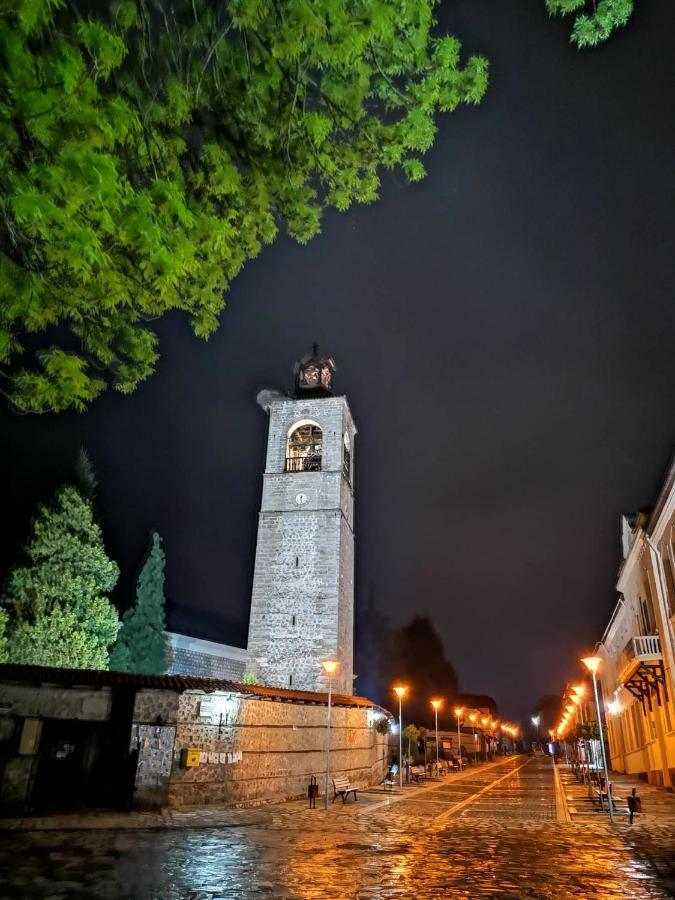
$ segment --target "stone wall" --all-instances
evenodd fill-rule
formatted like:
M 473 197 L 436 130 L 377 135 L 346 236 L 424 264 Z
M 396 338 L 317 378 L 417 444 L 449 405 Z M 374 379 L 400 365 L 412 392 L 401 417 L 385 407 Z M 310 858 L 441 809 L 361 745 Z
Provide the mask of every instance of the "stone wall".
M 180 806 L 277 800 L 305 795 L 309 778 L 315 774 L 323 791 L 325 764 L 326 707 L 321 705 L 279 702 L 255 699 L 240 694 L 220 692 L 213 694 L 192 691 L 174 695 L 177 701 L 155 696 L 161 692 L 139 692 L 135 722 L 163 722 L 158 730 L 175 727 L 175 743 L 170 777 L 157 776 L 154 784 L 137 782 L 137 804 Z M 331 744 L 331 769 L 333 774 L 345 776 L 354 783 L 364 786 L 382 781 L 386 763 L 387 737 L 379 734 L 374 727 L 378 714 L 371 709 L 352 707 L 334 707 L 332 711 Z M 203 761 L 197 768 L 184 768 L 181 763 L 181 750 L 199 749 Z M 149 745 L 140 751 L 139 764 L 160 748 Z
M 247 654 L 245 650 L 216 642 L 198 639 L 185 635 L 169 632 L 169 662 L 166 674 L 179 674 L 235 681 L 242 681 L 245 671 Z

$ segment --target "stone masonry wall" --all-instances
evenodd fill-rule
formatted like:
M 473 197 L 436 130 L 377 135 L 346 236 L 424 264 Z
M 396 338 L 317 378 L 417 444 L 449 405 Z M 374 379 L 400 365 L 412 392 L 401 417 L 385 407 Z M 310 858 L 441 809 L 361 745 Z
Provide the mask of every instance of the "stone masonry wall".
M 326 706 L 258 700 L 231 693 L 206 694 L 199 692 L 186 692 L 178 697 L 177 704 L 149 701 L 139 711 L 152 718 L 159 709 L 163 709 L 165 726 L 175 726 L 175 744 L 170 777 L 161 779 L 161 788 L 153 792 L 144 785 L 136 786 L 139 803 L 179 806 L 277 800 L 305 795 L 310 775 L 316 775 L 323 791 L 325 764 Z M 387 748 L 386 737 L 379 734 L 374 727 L 377 714 L 368 709 L 335 707 L 332 711 L 331 744 L 331 772 L 363 786 L 380 782 L 384 776 Z M 198 768 L 182 768 L 181 749 L 199 748 L 203 761 Z
M 342 475 L 343 433 L 348 432 L 353 449 L 355 430 L 345 397 L 273 401 L 270 406 L 267 458 L 259 523 L 248 641 L 249 669 L 264 684 L 308 690 L 326 690 L 320 660 L 337 655 L 341 664 L 334 685 L 336 691 L 350 694 L 353 690 L 353 498 L 350 484 Z M 322 428 L 322 472 L 284 472 L 287 435 L 296 422 L 307 419 L 317 422 Z M 308 500 L 303 506 L 296 503 L 297 494 L 305 494 Z
M 226 680 L 241 681 L 245 673 L 245 664 L 243 660 L 233 659 L 222 656 L 218 656 L 180 647 L 172 647 L 170 651 L 170 660 L 167 670 L 167 674 L 182 674 L 201 677 L 207 677 Z

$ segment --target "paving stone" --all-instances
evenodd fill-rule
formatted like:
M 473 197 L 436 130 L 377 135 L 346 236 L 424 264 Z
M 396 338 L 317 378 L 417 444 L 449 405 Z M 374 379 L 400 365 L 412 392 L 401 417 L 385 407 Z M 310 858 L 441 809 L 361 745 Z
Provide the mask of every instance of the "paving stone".
M 461 780 L 436 782 L 389 798 L 368 794 L 357 802 L 310 810 L 298 802 L 249 811 L 229 811 L 226 827 L 144 829 L 136 831 L 97 830 L 0 833 L 0 900 L 59 898 L 114 900 L 237 900 L 260 897 L 284 900 L 435 898 L 585 898 L 599 900 L 663 898 L 671 896 L 675 846 L 675 822 L 610 828 L 602 819 L 588 823 L 556 822 L 551 760 L 517 758 L 488 770 L 463 773 Z

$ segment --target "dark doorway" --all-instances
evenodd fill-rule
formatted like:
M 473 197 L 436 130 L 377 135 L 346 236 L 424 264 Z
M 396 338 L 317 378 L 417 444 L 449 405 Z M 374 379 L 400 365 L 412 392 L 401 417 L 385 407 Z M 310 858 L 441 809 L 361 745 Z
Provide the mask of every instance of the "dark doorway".
M 31 798 L 31 807 L 37 813 L 93 808 L 122 809 L 131 807 L 138 754 L 130 749 L 130 738 L 135 692 L 124 688 L 117 688 L 113 690 L 110 719 L 102 722 L 47 718 L 43 720 L 37 767 Z
M 35 812 L 45 812 L 77 809 L 88 806 L 97 806 L 100 779 L 106 775 L 100 769 L 108 738 L 108 724 L 76 720 L 44 719 L 43 724 L 38 763 L 32 795 L 32 805 Z

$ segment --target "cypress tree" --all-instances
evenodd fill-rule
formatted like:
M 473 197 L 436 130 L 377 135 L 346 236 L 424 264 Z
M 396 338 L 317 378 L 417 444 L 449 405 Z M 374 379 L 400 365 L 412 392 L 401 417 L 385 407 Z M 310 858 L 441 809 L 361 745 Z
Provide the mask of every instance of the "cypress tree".
M 7 661 L 7 643 L 6 630 L 8 617 L 5 611 L 0 608 L 0 663 L 3 663 Z
M 12 570 L 1 603 L 8 616 L 6 654 L 8 662 L 71 668 L 108 668 L 109 647 L 115 641 L 119 627 L 117 611 L 107 597 L 116 584 L 119 572 L 117 565 L 106 554 L 100 528 L 94 519 L 92 505 L 74 486 L 66 485 L 58 491 L 53 503 L 39 508 L 25 552 L 29 562 Z
M 165 557 L 161 544 L 161 537 L 153 531 L 150 550 L 137 580 L 135 605 L 125 613 L 118 640 L 111 654 L 110 668 L 117 670 L 146 674 L 163 674 L 167 667 L 168 646 L 165 631 L 165 612 L 164 579 Z

